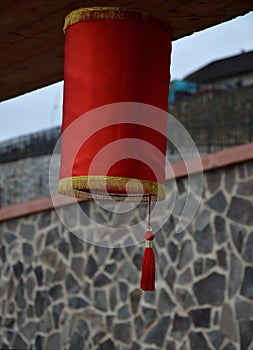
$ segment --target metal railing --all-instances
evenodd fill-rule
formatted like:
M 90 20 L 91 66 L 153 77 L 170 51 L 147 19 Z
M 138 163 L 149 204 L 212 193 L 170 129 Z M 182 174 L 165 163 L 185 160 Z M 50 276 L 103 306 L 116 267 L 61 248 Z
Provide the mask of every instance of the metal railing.
M 56 127 L 51 129 L 47 129 L 42 131 L 27 135 L 18 137 L 4 142 L 0 143 L 0 164 L 11 162 L 22 159 L 44 155 L 51 154 L 59 137 L 60 137 L 61 129 L 60 127 Z
M 201 94 L 197 94 L 182 98 L 169 106 L 169 112 L 181 122 L 190 134 L 201 154 L 210 153 L 230 147 L 251 142 L 253 141 L 253 86 L 249 87 L 243 87 L 232 90 L 217 89 L 211 90 Z M 173 145 L 168 144 L 168 153 L 172 154 L 176 152 Z

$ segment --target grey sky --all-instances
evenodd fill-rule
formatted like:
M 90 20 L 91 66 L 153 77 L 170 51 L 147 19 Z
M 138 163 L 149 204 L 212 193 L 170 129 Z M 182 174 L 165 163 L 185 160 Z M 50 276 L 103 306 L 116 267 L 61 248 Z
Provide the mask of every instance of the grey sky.
M 227 22 L 173 42 L 171 65 L 171 79 L 181 79 L 186 75 L 207 64 L 212 61 L 239 53 L 243 50 L 248 51 L 253 50 L 253 12 Z M 61 117 L 62 95 L 63 83 L 61 82 L 19 97 L 0 103 L 0 114 L 1 120 L 0 137 L 0 141 L 6 140 L 17 136 L 26 134 L 61 124 Z

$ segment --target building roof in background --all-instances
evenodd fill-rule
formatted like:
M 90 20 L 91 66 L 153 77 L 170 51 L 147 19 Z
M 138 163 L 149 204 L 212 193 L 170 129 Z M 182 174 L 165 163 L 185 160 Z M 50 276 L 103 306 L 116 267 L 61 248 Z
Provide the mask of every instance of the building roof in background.
M 208 64 L 200 69 L 185 77 L 184 79 L 188 81 L 200 83 L 207 83 L 216 81 L 225 78 L 234 76 L 239 75 L 244 73 L 253 72 L 253 50 L 248 52 L 242 52 L 241 54 L 226 58 L 214 61 Z

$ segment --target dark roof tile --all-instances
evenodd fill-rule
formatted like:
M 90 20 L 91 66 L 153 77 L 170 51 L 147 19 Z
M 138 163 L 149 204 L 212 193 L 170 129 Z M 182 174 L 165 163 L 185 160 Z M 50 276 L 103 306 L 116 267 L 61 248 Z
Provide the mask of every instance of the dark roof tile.
M 249 72 L 253 72 L 253 51 L 248 52 L 244 52 L 238 55 L 214 61 L 208 64 L 200 69 L 185 77 L 184 80 L 200 83 L 209 83 L 225 78 L 238 75 Z

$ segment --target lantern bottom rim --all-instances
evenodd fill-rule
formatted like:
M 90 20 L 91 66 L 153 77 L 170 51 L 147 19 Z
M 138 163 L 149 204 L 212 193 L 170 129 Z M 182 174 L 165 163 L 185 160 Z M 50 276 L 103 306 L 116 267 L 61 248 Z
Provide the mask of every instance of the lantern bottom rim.
M 111 200 L 119 201 L 142 202 L 147 202 L 150 197 L 152 201 L 156 201 L 165 199 L 165 188 L 163 184 L 148 180 L 139 179 L 122 177 L 106 176 L 72 176 L 74 177 L 61 178 L 58 187 L 58 193 L 64 195 L 81 199 L 88 199 Z

